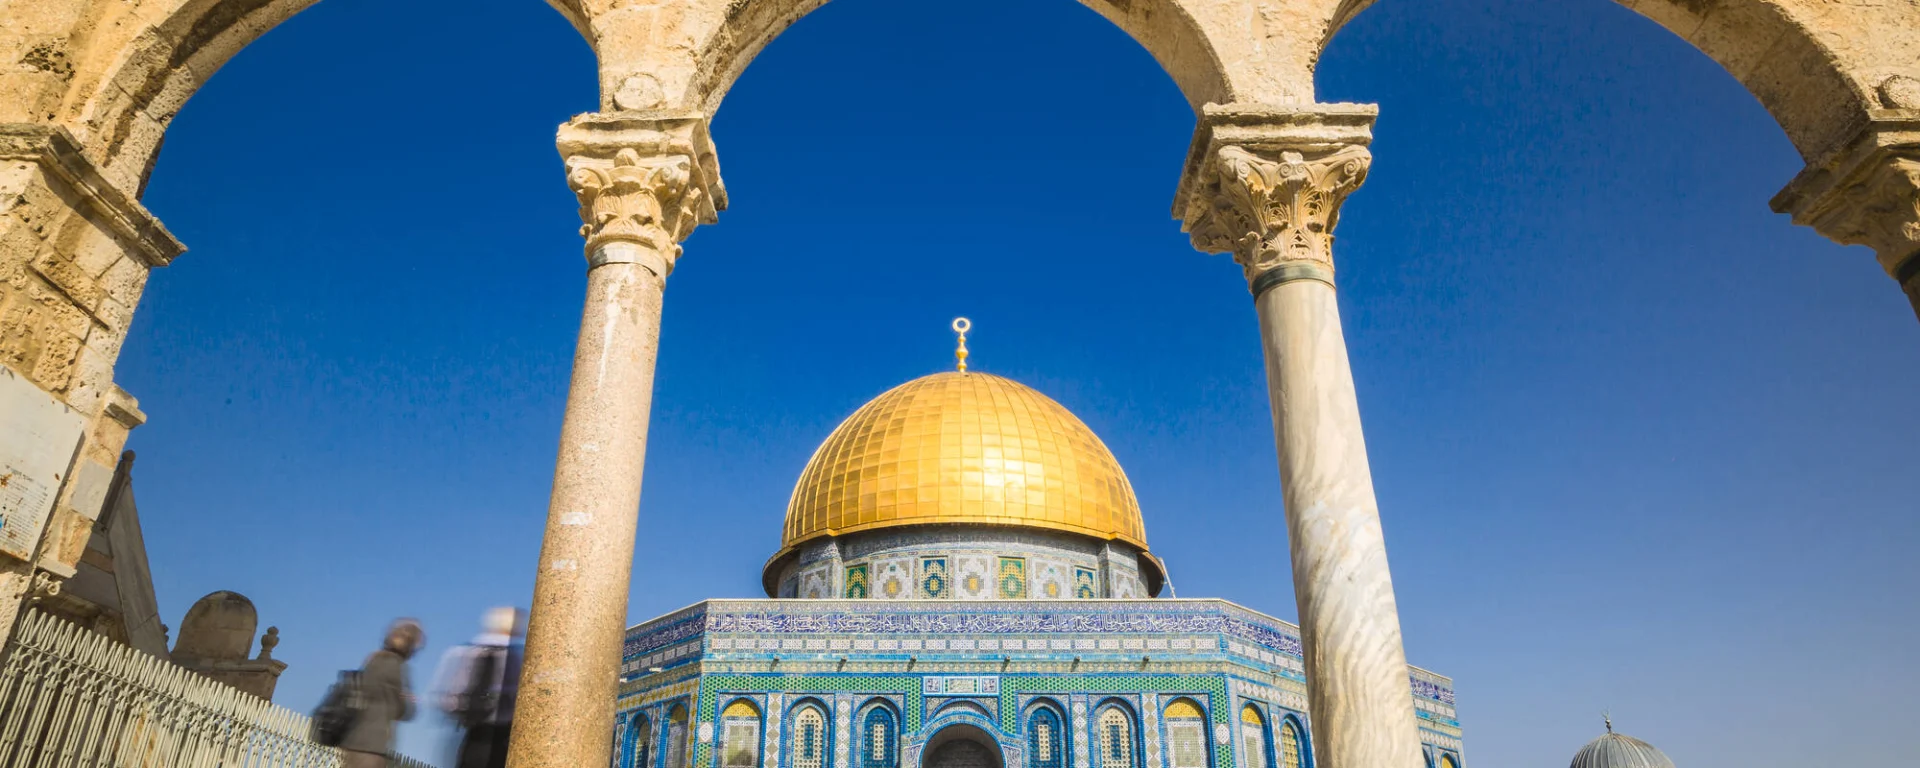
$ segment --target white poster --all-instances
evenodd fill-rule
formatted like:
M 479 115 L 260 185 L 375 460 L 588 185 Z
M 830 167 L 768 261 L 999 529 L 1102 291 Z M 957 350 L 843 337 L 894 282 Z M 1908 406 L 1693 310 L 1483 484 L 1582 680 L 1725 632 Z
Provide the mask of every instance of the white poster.
M 11 370 L 0 365 L 0 552 L 24 560 L 31 557 L 38 537 L 51 512 L 63 478 L 84 429 L 84 418 Z

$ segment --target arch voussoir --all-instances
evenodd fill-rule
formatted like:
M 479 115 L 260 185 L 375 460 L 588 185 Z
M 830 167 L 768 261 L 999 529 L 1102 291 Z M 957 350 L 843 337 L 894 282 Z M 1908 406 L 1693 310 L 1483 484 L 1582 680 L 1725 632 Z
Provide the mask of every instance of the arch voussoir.
M 602 60 L 603 110 L 693 109 L 712 114 L 754 58 L 786 29 L 825 4 L 825 0 L 696 0 L 674 5 L 609 0 L 597 9 L 591 0 L 575 6 L 571 0 L 551 0 L 566 5 L 565 12 L 583 11 Z M 1081 0 L 1085 5 L 1123 30 L 1147 50 L 1178 85 L 1196 113 L 1202 104 L 1252 100 L 1278 102 L 1310 100 L 1312 43 L 1292 36 L 1296 12 L 1274 13 L 1248 0 Z

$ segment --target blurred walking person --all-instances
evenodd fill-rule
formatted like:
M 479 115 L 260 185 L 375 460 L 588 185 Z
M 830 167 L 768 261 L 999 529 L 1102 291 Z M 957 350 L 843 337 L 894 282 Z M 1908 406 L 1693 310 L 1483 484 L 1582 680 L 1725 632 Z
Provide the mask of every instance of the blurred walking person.
M 410 686 L 407 662 L 424 644 L 424 633 L 419 623 L 411 619 L 398 619 L 387 631 L 382 648 L 368 657 L 360 674 L 361 709 L 340 743 L 345 759 L 343 768 L 386 768 L 393 750 L 396 722 L 411 719 L 415 708 L 415 698 Z
M 522 650 L 520 640 L 523 630 L 521 612 L 511 606 L 489 609 L 483 618 L 481 633 L 470 643 L 449 650 L 442 662 L 435 686 L 438 705 L 463 731 L 454 768 L 504 768 L 521 669 Z

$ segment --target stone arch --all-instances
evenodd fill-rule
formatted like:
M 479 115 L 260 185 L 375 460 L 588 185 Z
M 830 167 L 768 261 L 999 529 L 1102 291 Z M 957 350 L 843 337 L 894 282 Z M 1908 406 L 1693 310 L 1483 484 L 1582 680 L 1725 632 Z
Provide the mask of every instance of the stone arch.
M 1910 6 L 1904 11 L 1889 3 L 1879 7 L 1812 0 L 1616 0 L 1619 4 L 1668 29 L 1722 66 L 1766 107 L 1806 162 L 1815 162 L 1835 152 L 1866 124 L 1871 110 L 1886 108 L 1920 108 L 1920 103 L 1900 104 L 1907 89 L 1898 86 L 1920 74 L 1920 37 L 1907 32 L 1917 21 Z M 1376 0 L 1317 0 L 1326 21 L 1326 35 L 1314 49 L 1316 58 L 1339 29 Z
M 81 64 L 56 116 L 74 131 L 100 166 L 104 175 L 122 189 L 137 193 L 143 187 L 168 124 L 186 102 L 209 78 L 241 49 L 318 0 L 172 0 L 159 14 L 150 9 L 125 9 L 121 3 L 95 3 L 93 26 L 99 30 L 86 42 Z
M 825 4 L 826 0 L 696 0 L 672 6 L 624 3 L 615 0 L 549 0 L 561 13 L 582 21 L 601 58 L 602 109 L 610 111 L 663 110 L 712 114 L 732 85 L 764 47 L 794 23 Z M 1314 49 L 1298 44 L 1291 31 L 1300 19 L 1293 9 L 1256 9 L 1250 4 L 1208 2 L 1204 0 L 1080 0 L 1085 5 L 1119 27 L 1147 50 L 1174 80 L 1196 112 L 1201 104 L 1240 101 L 1294 102 L 1311 100 L 1310 64 Z
M 155 161 L 166 128 L 188 99 L 239 51 L 319 0 L 159 0 L 142 4 L 95 0 L 73 38 L 75 71 L 57 106 L 39 116 L 65 125 L 76 135 L 108 180 L 137 198 Z M 579 15 L 562 11 L 576 29 L 585 29 Z
M 1142 45 L 1171 76 L 1196 110 L 1201 103 L 1231 101 L 1232 91 L 1226 71 L 1205 31 L 1180 0 L 1081 0 L 1084 4 L 1122 29 Z M 825 4 L 825 0 L 783 0 L 779 2 L 734 3 L 728 6 L 727 26 L 741 34 L 718 36 L 700 51 L 701 75 L 694 83 L 696 92 L 704 95 L 704 106 L 711 111 L 754 57 L 787 27 Z

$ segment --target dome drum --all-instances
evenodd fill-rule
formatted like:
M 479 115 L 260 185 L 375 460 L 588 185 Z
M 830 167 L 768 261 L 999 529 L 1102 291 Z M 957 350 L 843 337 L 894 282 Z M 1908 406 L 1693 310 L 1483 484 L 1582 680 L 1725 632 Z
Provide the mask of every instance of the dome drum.
M 930 524 L 816 539 L 783 552 L 766 566 L 763 585 L 770 597 L 823 599 L 861 596 L 884 599 L 1047 599 L 1136 598 L 1157 596 L 1165 579 L 1155 558 L 1126 544 L 1048 530 L 1002 526 Z

